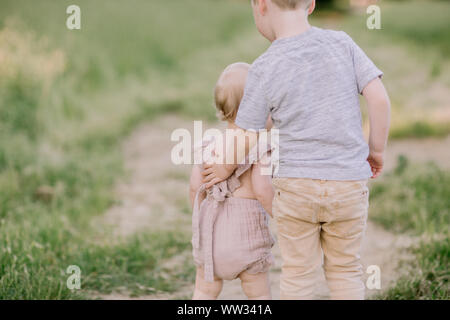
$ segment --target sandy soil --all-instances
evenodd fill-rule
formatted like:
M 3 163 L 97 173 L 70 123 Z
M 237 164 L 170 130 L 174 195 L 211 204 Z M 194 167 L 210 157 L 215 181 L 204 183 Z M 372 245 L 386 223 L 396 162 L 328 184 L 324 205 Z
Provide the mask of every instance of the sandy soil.
M 112 227 L 118 235 L 126 236 L 143 229 L 190 231 L 191 219 L 187 193 L 190 166 L 184 165 L 177 166 L 173 164 L 170 157 L 172 148 L 177 142 L 170 142 L 171 133 L 177 128 L 185 128 L 192 132 L 193 122 L 184 120 L 174 116 L 166 116 L 150 124 L 143 125 L 134 132 L 123 145 L 126 167 L 129 173 L 126 179 L 118 184 L 116 190 L 118 204 L 110 209 L 99 222 Z M 394 235 L 369 221 L 362 253 L 364 270 L 370 265 L 377 265 L 381 268 L 382 290 L 399 276 L 396 265 L 405 248 L 409 246 L 413 240 L 407 237 Z M 389 144 L 386 162 L 386 170 L 392 169 L 395 165 L 397 157 L 401 154 L 405 155 L 418 162 L 434 161 L 443 167 L 450 168 L 450 137 L 443 139 L 435 139 L 396 141 Z M 132 299 L 189 299 L 193 289 L 193 284 L 188 283 L 183 285 L 179 291 L 171 294 L 159 294 L 140 297 Z M 279 298 L 279 281 L 281 262 L 279 249 L 276 244 L 274 251 L 276 263 L 271 270 L 272 291 L 274 300 Z M 225 283 L 220 299 L 245 299 L 238 280 Z M 328 294 L 323 276 L 317 285 L 317 299 L 326 298 Z M 102 299 L 131 299 L 126 293 L 115 293 L 108 295 L 94 295 Z M 169 263 L 178 268 L 184 262 L 186 257 L 175 257 Z M 367 298 L 379 292 L 379 290 L 367 290 Z M 272 226 L 275 235 L 277 230 Z

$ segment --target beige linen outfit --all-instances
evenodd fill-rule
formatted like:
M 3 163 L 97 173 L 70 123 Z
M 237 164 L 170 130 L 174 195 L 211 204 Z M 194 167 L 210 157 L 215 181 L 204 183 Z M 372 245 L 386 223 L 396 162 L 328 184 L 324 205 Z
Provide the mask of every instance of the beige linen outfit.
M 205 280 L 213 281 L 214 275 L 220 279 L 229 280 L 237 278 L 240 273 L 244 271 L 254 274 L 267 271 L 274 260 L 271 249 L 274 244 L 274 239 L 269 229 L 268 222 L 268 215 L 258 200 L 254 199 L 238 198 L 231 196 L 240 185 L 239 177 L 250 168 L 257 159 L 249 155 L 246 160 L 245 164 L 240 165 L 228 179 L 219 183 L 207 190 L 204 184 L 198 191 L 195 198 L 192 222 L 193 235 L 192 240 L 194 261 L 196 265 L 204 268 Z M 207 195 L 200 205 L 198 202 L 199 195 L 205 191 Z

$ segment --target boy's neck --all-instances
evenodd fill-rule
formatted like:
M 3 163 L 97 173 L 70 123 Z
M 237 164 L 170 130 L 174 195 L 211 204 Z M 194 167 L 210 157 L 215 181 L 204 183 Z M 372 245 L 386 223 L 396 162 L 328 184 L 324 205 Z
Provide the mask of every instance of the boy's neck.
M 274 17 L 273 30 L 275 40 L 292 37 L 300 34 L 305 32 L 311 28 L 311 26 L 308 21 L 308 13 L 304 10 L 284 10 L 286 11 L 281 11 Z

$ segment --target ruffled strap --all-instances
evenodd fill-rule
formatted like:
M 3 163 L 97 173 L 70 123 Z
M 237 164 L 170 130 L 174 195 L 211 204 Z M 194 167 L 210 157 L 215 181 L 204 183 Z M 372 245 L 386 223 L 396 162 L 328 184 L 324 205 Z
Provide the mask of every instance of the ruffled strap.
M 193 245 L 196 250 L 200 247 L 200 206 L 199 199 L 200 195 L 207 191 L 206 184 L 203 184 L 199 189 L 196 194 L 194 201 L 192 221 L 193 237 Z M 215 201 L 215 207 L 217 207 L 219 202 L 223 202 L 231 194 L 227 185 L 227 181 L 223 181 L 211 187 L 208 193 L 211 198 Z
M 232 193 L 241 186 L 240 182 L 239 177 L 252 167 L 253 164 L 261 159 L 271 152 L 272 148 L 270 144 L 258 144 L 252 148 L 246 158 L 244 164 L 239 164 L 237 168 L 231 176 L 227 179 L 228 185 L 228 190 Z
M 203 250 L 204 260 L 204 277 L 207 282 L 213 282 L 214 278 L 213 244 L 213 239 L 214 225 L 221 206 L 226 197 L 224 193 L 220 191 L 219 187 L 217 186 L 215 195 L 214 190 L 209 194 L 213 197 L 214 203 L 212 212 L 208 212 L 204 217 L 206 220 L 204 225 L 205 229 L 203 233 L 205 237 L 203 241 L 204 246 Z M 196 250 L 200 249 L 200 245 L 201 241 L 200 236 L 200 209 L 199 196 L 206 191 L 206 184 L 203 184 L 196 193 L 193 212 L 192 223 L 193 234 L 192 239 L 192 245 Z
M 199 196 L 206 191 L 206 184 L 203 184 L 199 189 L 196 194 L 194 201 L 193 213 L 192 220 L 192 234 L 193 232 L 192 244 L 195 249 L 199 249 L 200 247 L 200 211 Z

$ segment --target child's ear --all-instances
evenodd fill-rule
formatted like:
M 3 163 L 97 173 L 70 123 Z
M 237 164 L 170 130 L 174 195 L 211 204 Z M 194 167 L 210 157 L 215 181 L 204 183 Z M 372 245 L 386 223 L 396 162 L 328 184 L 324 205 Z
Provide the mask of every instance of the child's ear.
M 315 6 L 315 0 L 312 0 L 310 6 L 308 8 L 308 15 L 312 14 L 313 10 L 314 12 Z
M 265 0 L 257 0 L 258 12 L 259 10 L 260 15 L 265 16 L 267 12 L 267 1 Z

